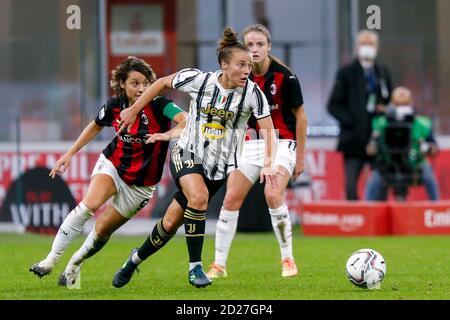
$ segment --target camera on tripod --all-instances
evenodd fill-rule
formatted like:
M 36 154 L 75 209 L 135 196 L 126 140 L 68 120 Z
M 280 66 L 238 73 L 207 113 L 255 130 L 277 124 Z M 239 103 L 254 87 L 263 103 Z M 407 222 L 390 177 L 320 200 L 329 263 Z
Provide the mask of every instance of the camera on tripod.
M 378 154 L 375 160 L 375 164 L 387 186 L 393 189 L 396 199 L 401 200 L 405 200 L 408 193 L 409 186 L 419 184 L 421 175 L 420 170 L 413 167 L 409 159 L 412 147 L 412 127 L 415 115 L 414 109 L 409 106 L 398 106 L 389 108 L 386 114 L 386 119 L 387 123 L 383 133 L 378 136 L 377 143 Z

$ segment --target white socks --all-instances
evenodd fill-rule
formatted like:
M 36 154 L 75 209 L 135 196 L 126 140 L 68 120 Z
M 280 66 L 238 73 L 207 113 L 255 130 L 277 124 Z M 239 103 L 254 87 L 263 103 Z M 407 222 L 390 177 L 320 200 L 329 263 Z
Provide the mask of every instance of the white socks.
M 58 261 L 64 252 L 77 236 L 82 233 L 84 224 L 92 217 L 94 213 L 89 209 L 81 201 L 68 215 L 60 227 L 57 234 L 54 239 L 51 251 L 47 256 L 46 260 L 51 260 L 54 264 Z
M 216 228 L 215 243 L 215 263 L 216 263 L 224 267 L 226 266 L 228 255 L 232 242 L 236 233 L 239 211 L 231 211 L 225 210 L 222 206 Z
M 284 203 L 282 206 L 276 209 L 268 209 L 271 216 L 272 225 L 277 239 L 279 243 L 281 254 L 281 259 L 289 258 L 293 258 L 292 239 L 292 226 L 289 211 L 287 206 Z
M 139 257 L 138 252 L 136 252 L 132 255 L 131 260 L 132 262 L 137 265 L 139 265 L 145 260 L 143 260 Z
M 215 245 L 215 263 L 224 267 L 226 267 L 227 260 L 232 241 L 236 233 L 238 220 L 239 211 L 230 211 L 226 210 L 222 207 L 216 228 Z M 282 206 L 276 209 L 269 209 L 273 228 L 280 247 L 281 255 L 281 259 L 289 258 L 293 258 L 292 237 L 292 226 L 289 211 L 287 206 L 284 203 Z
M 94 227 L 82 245 L 79 250 L 74 253 L 66 267 L 65 271 L 69 272 L 73 267 L 74 265 L 78 265 L 82 263 L 86 259 L 92 256 L 98 252 L 107 243 L 109 239 L 105 239 L 99 238 L 96 232 Z
M 195 262 L 191 263 L 190 261 L 189 266 L 189 271 L 190 271 L 196 267 L 198 265 L 202 266 L 202 262 L 201 261 L 199 262 Z

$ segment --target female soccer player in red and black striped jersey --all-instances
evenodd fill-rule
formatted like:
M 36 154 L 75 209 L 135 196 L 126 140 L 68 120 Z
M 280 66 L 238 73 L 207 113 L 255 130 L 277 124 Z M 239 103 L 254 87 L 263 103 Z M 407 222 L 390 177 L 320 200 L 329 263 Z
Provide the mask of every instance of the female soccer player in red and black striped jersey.
M 223 184 L 229 172 L 235 170 L 245 133 L 246 125 L 251 114 L 255 116 L 259 125 L 264 130 L 264 165 L 260 172 L 261 179 L 276 185 L 278 170 L 272 166 L 272 156 L 276 148 L 276 141 L 268 103 L 261 90 L 255 83 L 248 79 L 251 71 L 252 58 L 248 47 L 238 41 L 237 34 L 230 28 L 226 28 L 219 43 L 218 59 L 221 69 L 215 72 L 205 72 L 195 69 L 185 69 L 156 81 L 131 108 L 121 112 L 123 127 L 128 127 L 134 123 L 137 111 L 162 90 L 171 88 L 188 93 L 191 97 L 189 122 L 172 152 L 171 163 L 171 171 L 179 191 L 174 198 L 183 209 L 186 239 L 189 253 L 189 282 L 196 287 L 204 287 L 212 283 L 203 270 L 201 258 L 205 227 L 206 211 L 210 199 Z M 134 270 L 149 254 L 142 256 L 141 252 L 154 245 L 156 238 L 143 244 L 137 252 L 132 254 L 124 265 L 114 276 L 113 285 L 117 287 L 124 286 L 130 279 Z M 178 212 L 175 216 L 176 221 L 183 217 L 183 212 Z
M 304 170 L 304 153 L 306 137 L 307 119 L 303 105 L 303 99 L 299 81 L 293 72 L 276 58 L 269 54 L 271 47 L 271 37 L 267 28 L 262 25 L 258 24 L 247 27 L 243 32 L 245 44 L 250 48 L 253 59 L 253 66 L 250 78 L 259 85 L 271 106 L 271 114 L 275 128 L 279 135 L 278 146 L 274 164 L 284 174 L 277 186 L 273 187 L 266 185 L 264 191 L 270 214 L 273 228 L 280 247 L 283 277 L 295 276 L 298 272 L 294 261 L 292 245 L 292 230 L 289 212 L 284 200 L 284 194 L 290 178 L 296 179 Z M 258 178 L 263 162 L 264 149 L 258 137 L 258 125 L 250 118 L 249 127 L 255 129 L 250 136 L 257 139 L 245 141 L 243 151 L 238 163 L 238 170 L 228 178 L 227 189 L 216 230 L 215 251 L 215 259 L 207 274 L 212 278 L 227 276 L 226 263 L 230 247 L 236 232 L 239 211 L 248 193 Z
M 169 140 L 184 128 L 188 115 L 166 97 L 160 96 L 148 102 L 139 114 L 139 119 L 130 132 L 123 132 L 115 137 L 101 154 L 94 168 L 88 190 L 82 201 L 69 214 L 60 227 L 50 252 L 44 260 L 31 266 L 30 270 L 40 277 L 49 274 L 68 246 L 82 232 L 85 222 L 109 199 L 113 196 L 113 201 L 99 218 L 83 245 L 72 257 L 59 279 L 59 285 L 73 286 L 78 278 L 83 261 L 92 256 L 104 246 L 113 232 L 125 223 L 147 204 L 155 190 L 156 184 L 160 181 L 166 157 Z M 58 160 L 49 175 L 54 178 L 57 173 L 64 173 L 68 166 L 73 155 L 93 139 L 107 126 L 119 130 L 119 116 L 121 111 L 134 103 L 155 80 L 156 76 L 151 67 L 144 60 L 134 57 L 128 57 L 112 71 L 111 87 L 117 95 L 110 98 L 100 110 L 96 118 L 86 127 L 66 154 Z M 178 123 L 177 127 L 170 130 L 172 120 Z

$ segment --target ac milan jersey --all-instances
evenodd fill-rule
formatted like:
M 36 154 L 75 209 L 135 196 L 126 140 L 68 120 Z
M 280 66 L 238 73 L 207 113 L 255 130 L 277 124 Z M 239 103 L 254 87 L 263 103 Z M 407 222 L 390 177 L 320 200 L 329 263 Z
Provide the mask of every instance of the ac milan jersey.
M 297 77 L 289 69 L 272 59 L 268 72 L 263 76 L 258 76 L 250 75 L 250 79 L 257 83 L 264 93 L 271 108 L 271 114 L 273 123 L 279 134 L 279 139 L 285 139 L 296 140 L 296 117 L 292 110 L 303 105 L 303 98 L 301 88 Z M 255 119 L 251 118 L 248 126 L 254 129 L 258 129 Z
M 251 113 L 257 120 L 270 116 L 269 106 L 263 92 L 254 82 L 247 80 L 245 86 L 232 89 L 224 89 L 218 80 L 222 71 L 204 73 L 196 69 L 183 69 L 175 75 L 172 85 L 174 89 L 189 93 L 191 97 L 189 122 L 177 143 L 179 147 L 195 154 L 202 160 L 206 177 L 211 180 L 219 180 L 224 179 L 230 166 L 237 167 L 237 159 L 240 154 L 247 123 Z
M 163 141 L 159 141 L 145 145 L 146 135 L 160 132 L 164 132 L 170 129 L 172 120 L 164 115 L 164 110 L 166 106 L 173 105 L 171 100 L 161 96 L 151 101 L 139 114 L 137 120 L 134 124 L 130 134 L 126 131 L 115 137 L 103 151 L 104 156 L 111 161 L 116 168 L 119 175 L 126 184 L 140 186 L 151 186 L 156 184 L 160 181 L 166 157 L 167 150 L 169 142 Z M 108 100 L 106 104 L 102 106 L 95 120 L 96 124 L 100 126 L 113 126 L 116 132 L 119 130 L 118 122 L 121 111 L 129 106 L 128 98 L 123 95 L 119 96 L 115 96 Z

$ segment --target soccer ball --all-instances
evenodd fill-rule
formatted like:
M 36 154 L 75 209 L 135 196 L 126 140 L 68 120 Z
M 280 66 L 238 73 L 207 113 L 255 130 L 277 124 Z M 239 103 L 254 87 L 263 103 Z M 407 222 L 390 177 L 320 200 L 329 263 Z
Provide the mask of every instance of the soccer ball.
M 351 254 L 351 255 L 347 261 L 346 266 L 346 274 L 351 283 L 359 287 L 369 289 L 378 289 L 386 274 L 386 264 L 383 257 L 376 251 L 372 249 L 361 249 Z

